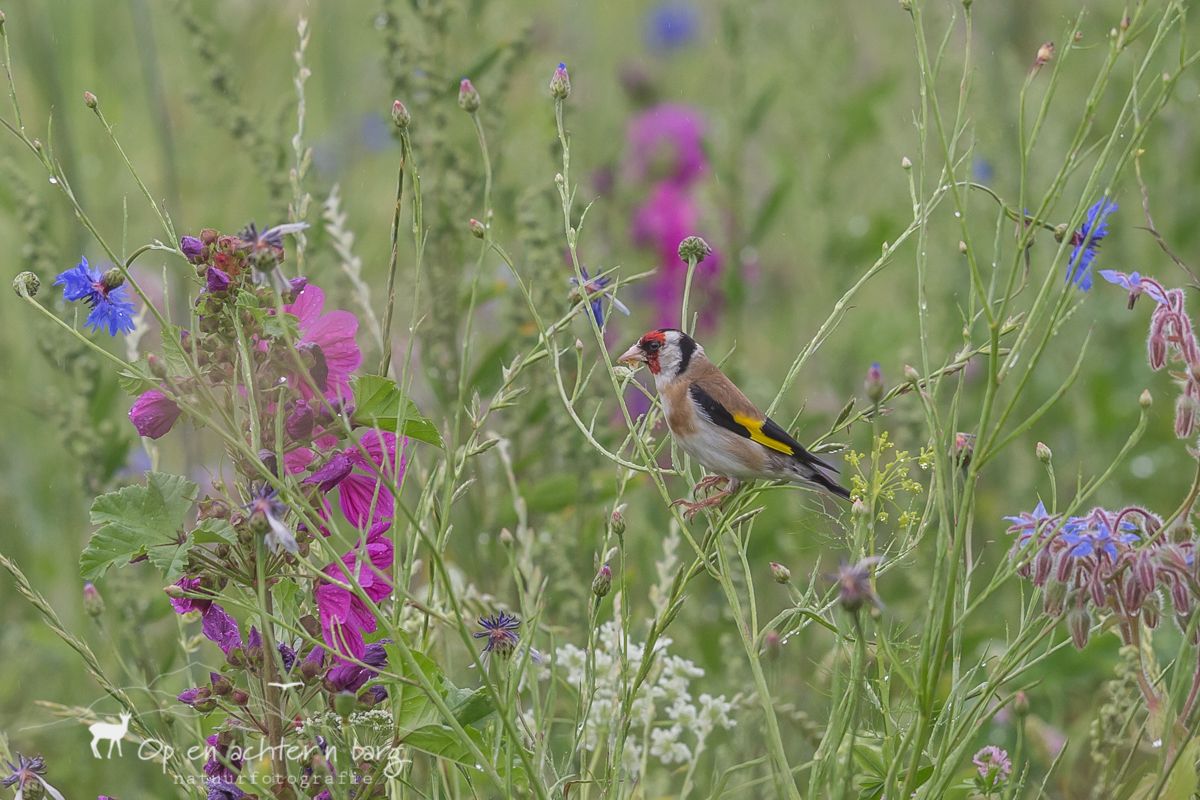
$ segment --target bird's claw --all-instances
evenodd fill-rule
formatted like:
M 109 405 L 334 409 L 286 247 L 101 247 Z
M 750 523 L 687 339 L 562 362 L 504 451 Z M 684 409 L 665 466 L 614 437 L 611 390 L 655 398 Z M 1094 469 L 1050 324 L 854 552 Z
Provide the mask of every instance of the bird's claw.
M 689 501 L 685 499 L 679 499 L 672 502 L 671 506 L 681 506 L 683 509 L 683 514 L 686 519 L 690 521 L 702 509 L 720 506 L 724 501 L 733 492 L 726 490 L 714 494 L 703 500 L 697 501 Z
M 693 491 L 694 496 L 698 495 L 701 491 L 725 485 L 729 482 L 729 478 L 724 476 L 716 475 L 711 475 L 702 479 L 694 486 Z

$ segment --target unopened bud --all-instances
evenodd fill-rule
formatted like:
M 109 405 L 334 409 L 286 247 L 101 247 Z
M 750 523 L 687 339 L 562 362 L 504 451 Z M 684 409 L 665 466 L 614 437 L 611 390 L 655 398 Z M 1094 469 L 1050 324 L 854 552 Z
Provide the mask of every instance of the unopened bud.
M 482 239 L 485 237 L 486 231 L 485 226 L 478 220 L 472 217 L 469 221 L 468 226 L 471 233 L 475 238 Z
M 90 91 L 85 91 L 83 94 L 83 99 L 86 106 L 91 109 L 96 109 L 98 105 L 98 99 L 95 94 Z
M 565 63 L 560 63 L 553 74 L 549 84 L 550 95 L 557 100 L 564 100 L 570 95 L 571 89 L 570 80 Z
M 511 546 L 514 542 L 514 536 L 508 528 L 503 528 L 498 536 L 501 543 L 506 546 Z
M 1053 42 L 1046 42 L 1040 46 L 1037 51 L 1034 65 L 1035 69 L 1042 67 L 1053 58 L 1055 51 L 1055 46 Z
M 606 562 L 597 572 L 592 583 L 592 592 L 596 597 L 601 598 L 605 597 L 610 591 L 612 582 L 612 570 Z
M 1067 625 L 1073 643 L 1077 650 L 1082 650 L 1086 646 L 1090 634 L 1091 616 L 1086 606 L 1081 604 L 1070 611 L 1067 616 Z
M 868 370 L 864 383 L 864 391 L 866 395 L 873 403 L 878 404 L 882 398 L 885 391 L 884 381 L 880 364 L 874 361 Z
M 12 283 L 13 290 L 18 296 L 31 298 L 35 297 L 40 288 L 40 279 L 34 272 L 28 271 L 22 271 L 15 276 Z
M 231 692 L 230 697 L 233 703 L 239 707 L 243 707 L 247 705 L 249 701 L 249 694 L 243 690 L 236 689 Z
M 960 254 L 964 254 L 964 255 L 968 253 L 968 245 L 963 241 L 961 239 L 958 243 L 958 247 Z
M 969 466 L 976 441 L 976 436 L 972 434 L 961 432 L 957 432 L 954 437 L 953 450 L 953 456 L 960 466 L 965 467 Z
M 1039 441 L 1036 445 L 1035 452 L 1037 459 L 1044 464 L 1050 464 L 1052 457 L 1052 450 L 1044 443 Z
M 125 281 L 125 277 L 121 269 L 117 267 L 112 267 L 103 274 L 101 281 L 106 288 L 110 290 L 114 289 L 122 285 Z
M 626 529 L 626 523 L 623 515 L 624 505 L 621 505 L 612 512 L 609 523 L 613 533 L 618 536 L 622 536 Z
M 770 562 L 770 571 L 775 582 L 782 584 L 786 584 L 790 582 L 791 574 L 789 569 L 781 563 L 775 562 Z
M 913 384 L 918 384 L 920 380 L 920 376 L 917 370 L 912 365 L 905 365 L 903 371 L 906 381 Z
M 1145 410 L 1150 408 L 1153 402 L 1151 393 L 1146 388 L 1140 395 L 1138 401 L 1141 408 Z
M 1029 715 L 1030 709 L 1029 699 L 1024 691 L 1017 691 L 1013 697 L 1012 708 L 1013 713 L 1019 718 L 1023 718 Z
M 851 505 L 851 515 L 858 518 L 865 518 L 870 514 L 870 510 L 866 503 L 860 498 L 856 498 Z
M 393 102 L 391 113 L 392 120 L 394 124 L 398 129 L 403 130 L 407 129 L 411 122 L 411 115 L 405 104 L 398 99 Z
M 229 678 L 219 673 L 214 672 L 210 674 L 210 681 L 213 693 L 218 696 L 224 696 L 230 694 L 234 688 Z
M 685 262 L 698 264 L 704 260 L 712 251 L 708 244 L 701 238 L 697 236 L 689 236 L 681 241 L 678 248 L 678 254 L 680 259 Z
M 357 704 L 357 698 L 355 694 L 347 691 L 337 693 L 333 700 L 333 706 L 336 713 L 343 718 L 348 716 L 356 710 Z
M 906 170 L 911 170 L 913 163 L 909 157 L 905 156 L 901 160 L 901 165 L 902 169 Z
M 86 613 L 93 618 L 99 617 L 105 611 L 105 602 L 95 586 L 90 582 L 85 582 L 83 589 L 83 606 Z
M 168 373 L 166 365 L 163 359 L 156 354 L 152 353 L 147 356 L 147 365 L 152 375 L 161 380 L 165 379 Z
M 1062 242 L 1066 236 L 1069 230 L 1068 226 L 1064 223 L 1057 225 L 1054 229 L 1054 237 L 1057 242 Z
M 474 113 L 478 111 L 481 103 L 479 94 L 471 82 L 468 78 L 463 78 L 460 83 L 460 90 L 458 98 L 458 103 L 462 109 L 470 113 Z

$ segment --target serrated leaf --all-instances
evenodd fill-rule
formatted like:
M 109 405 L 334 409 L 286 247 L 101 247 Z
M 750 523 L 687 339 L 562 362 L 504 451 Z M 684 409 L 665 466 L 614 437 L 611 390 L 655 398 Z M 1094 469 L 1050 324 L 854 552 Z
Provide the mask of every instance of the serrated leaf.
M 430 420 L 422 416 L 414 402 L 409 398 L 405 397 L 395 382 L 389 378 L 373 375 L 362 375 L 352 380 L 355 403 L 353 418 L 355 424 L 392 432 L 440 447 L 444 447 L 441 435 Z
M 405 682 L 383 680 L 389 688 L 389 695 L 397 700 L 393 711 L 395 723 L 400 730 L 415 730 L 434 723 L 439 717 L 439 712 L 431 699 L 421 687 Z M 420 651 L 410 651 L 419 670 L 440 695 L 446 696 L 445 678 L 439 666 Z M 399 648 L 394 642 L 385 645 L 388 663 L 392 670 L 410 681 L 418 681 L 418 676 L 402 656 Z
M 97 497 L 91 507 L 91 523 L 99 526 L 80 558 L 81 575 L 88 580 L 95 580 L 114 566 L 126 566 L 134 557 L 145 556 L 169 575 L 180 567 L 191 537 L 181 541 L 177 533 L 196 498 L 198 488 L 195 483 L 181 476 L 152 472 L 147 474 L 147 483 L 123 488 Z
M 495 708 L 491 698 L 485 689 L 479 688 L 473 690 L 452 688 L 447 699 L 456 720 L 465 727 L 487 718 L 494 712 Z
M 231 524 L 227 520 L 210 518 L 205 520 L 191 532 L 194 539 L 197 544 L 218 544 L 223 542 L 232 545 L 238 545 L 237 535 Z

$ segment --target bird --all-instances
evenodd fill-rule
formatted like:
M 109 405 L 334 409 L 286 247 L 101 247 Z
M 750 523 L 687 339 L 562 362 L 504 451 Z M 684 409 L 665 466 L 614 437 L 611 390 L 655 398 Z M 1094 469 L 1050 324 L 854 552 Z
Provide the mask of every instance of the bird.
M 689 518 L 703 508 L 718 506 L 745 481 L 759 479 L 778 480 L 816 486 L 840 498 L 849 499 L 850 493 L 829 474 L 839 472 L 834 466 L 805 449 L 787 431 L 760 411 L 735 384 L 708 358 L 703 347 L 688 334 L 672 327 L 648 331 L 618 358 L 618 363 L 636 368 L 645 365 L 653 375 L 655 386 L 670 433 L 685 452 L 714 474 L 695 484 L 694 493 L 727 484 L 725 489 L 697 502 L 677 499 L 672 505 L 682 505 Z

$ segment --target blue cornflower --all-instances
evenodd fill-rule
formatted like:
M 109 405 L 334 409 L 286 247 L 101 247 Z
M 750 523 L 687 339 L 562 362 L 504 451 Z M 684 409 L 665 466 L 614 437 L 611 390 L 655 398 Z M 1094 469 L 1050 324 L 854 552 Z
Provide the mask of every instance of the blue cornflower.
M 84 324 L 95 332 L 106 326 L 113 337 L 119 332 L 129 333 L 134 329 L 133 315 L 135 308 L 127 296 L 124 280 L 119 271 L 115 269 L 103 274 L 90 268 L 86 258 L 81 258 L 80 264 L 58 275 L 53 285 L 63 285 L 64 299 L 73 302 L 85 300 L 91 309 Z
M 473 638 L 486 638 L 487 642 L 484 648 L 484 652 L 492 652 L 502 657 L 509 657 L 520 640 L 517 632 L 521 624 L 520 618 L 502 611 L 496 615 L 489 617 L 480 617 L 478 623 L 484 630 L 474 633 Z
M 1088 210 L 1085 220 L 1080 229 L 1072 234 L 1071 242 L 1073 246 L 1067 270 L 1067 281 L 1074 284 L 1084 291 L 1089 291 L 1092 285 L 1091 265 L 1100 244 L 1108 233 L 1107 217 L 1119 209 L 1116 202 L 1102 198 Z
M 1107 521 L 1091 517 L 1073 517 L 1063 527 L 1062 540 L 1069 546 L 1068 555 L 1077 558 L 1106 553 L 1112 561 L 1116 561 L 1118 554 L 1117 544 L 1130 544 L 1138 540 L 1135 524 L 1124 520 L 1120 526 L 1122 533 L 1115 535 Z
M 674 50 L 687 45 L 695 38 L 699 30 L 700 18 L 697 9 L 689 2 L 663 2 L 645 14 L 645 43 L 650 49 L 665 50 Z
M 1022 512 L 1015 516 L 1005 516 L 1004 519 L 1012 523 L 1007 532 L 1020 534 L 1019 540 L 1022 545 L 1032 536 L 1038 533 L 1043 524 L 1052 520 L 1053 516 L 1047 513 L 1043 502 L 1040 501 L 1032 512 Z
M 590 278 L 586 267 L 581 267 L 581 272 L 584 280 L 583 289 L 589 295 L 597 294 L 610 284 L 609 277 Z M 594 297 L 590 302 L 592 315 L 595 319 L 598 326 L 604 327 L 605 319 L 601 297 Z M 613 306 L 627 316 L 631 313 L 628 307 L 611 293 L 609 297 Z M 574 287 L 579 287 L 579 280 L 575 277 L 570 277 L 570 282 Z

